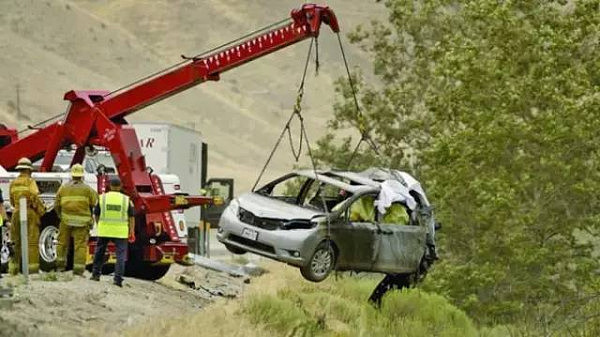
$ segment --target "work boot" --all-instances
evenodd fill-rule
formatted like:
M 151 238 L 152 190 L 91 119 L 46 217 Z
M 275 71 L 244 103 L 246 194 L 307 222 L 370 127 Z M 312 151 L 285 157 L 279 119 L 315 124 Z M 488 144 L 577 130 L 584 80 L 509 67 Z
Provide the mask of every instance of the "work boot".
M 100 275 L 96 275 L 92 274 L 92 277 L 91 275 L 90 280 L 96 281 L 100 281 Z
M 122 280 L 118 280 L 113 281 L 113 284 L 117 286 L 122 288 L 123 287 L 122 282 Z

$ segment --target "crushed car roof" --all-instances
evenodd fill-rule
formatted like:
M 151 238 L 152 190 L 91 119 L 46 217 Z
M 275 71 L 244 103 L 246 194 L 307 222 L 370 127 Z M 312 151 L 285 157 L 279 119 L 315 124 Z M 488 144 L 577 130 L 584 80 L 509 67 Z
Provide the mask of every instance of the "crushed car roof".
M 357 181 L 358 185 L 351 185 L 344 182 L 340 180 L 330 177 L 334 171 L 316 170 L 317 174 L 315 176 L 315 171 L 307 169 L 308 170 L 300 170 L 294 171 L 294 173 L 303 176 L 321 181 L 343 189 L 352 193 L 356 193 L 368 190 L 376 190 L 380 187 L 369 185 L 363 184 Z
M 353 193 L 361 192 L 371 190 L 380 190 L 382 183 L 387 180 L 394 180 L 398 181 L 408 189 L 416 192 L 423 197 L 425 204 L 429 204 L 424 191 L 420 183 L 413 176 L 406 172 L 398 170 L 383 168 L 373 167 L 360 172 L 331 170 L 317 170 L 318 180 L 346 190 Z M 293 171 L 297 174 L 315 179 L 315 171 L 310 169 Z M 355 183 L 351 185 L 332 177 L 333 176 L 348 179 Z

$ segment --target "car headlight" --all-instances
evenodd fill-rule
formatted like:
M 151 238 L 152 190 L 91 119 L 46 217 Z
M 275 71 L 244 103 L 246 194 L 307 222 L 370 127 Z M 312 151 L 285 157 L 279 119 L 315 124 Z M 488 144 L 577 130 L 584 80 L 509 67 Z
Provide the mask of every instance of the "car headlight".
M 239 211 L 239 202 L 237 199 L 233 199 L 229 204 L 228 209 L 232 212 L 237 216 Z

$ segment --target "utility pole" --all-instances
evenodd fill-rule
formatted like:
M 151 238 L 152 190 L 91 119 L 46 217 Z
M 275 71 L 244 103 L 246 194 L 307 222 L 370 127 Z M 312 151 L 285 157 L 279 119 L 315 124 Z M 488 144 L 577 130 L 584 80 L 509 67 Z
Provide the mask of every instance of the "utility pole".
M 16 103 L 17 121 L 20 122 L 22 117 L 21 115 L 20 102 L 20 85 L 18 84 L 16 84 Z

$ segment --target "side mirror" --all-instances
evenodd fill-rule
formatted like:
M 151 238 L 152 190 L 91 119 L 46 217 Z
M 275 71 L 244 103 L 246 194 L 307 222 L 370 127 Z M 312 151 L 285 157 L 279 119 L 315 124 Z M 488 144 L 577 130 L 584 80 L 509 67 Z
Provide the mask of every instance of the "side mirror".
M 434 228 L 436 232 L 442 229 L 442 223 L 436 221 Z

